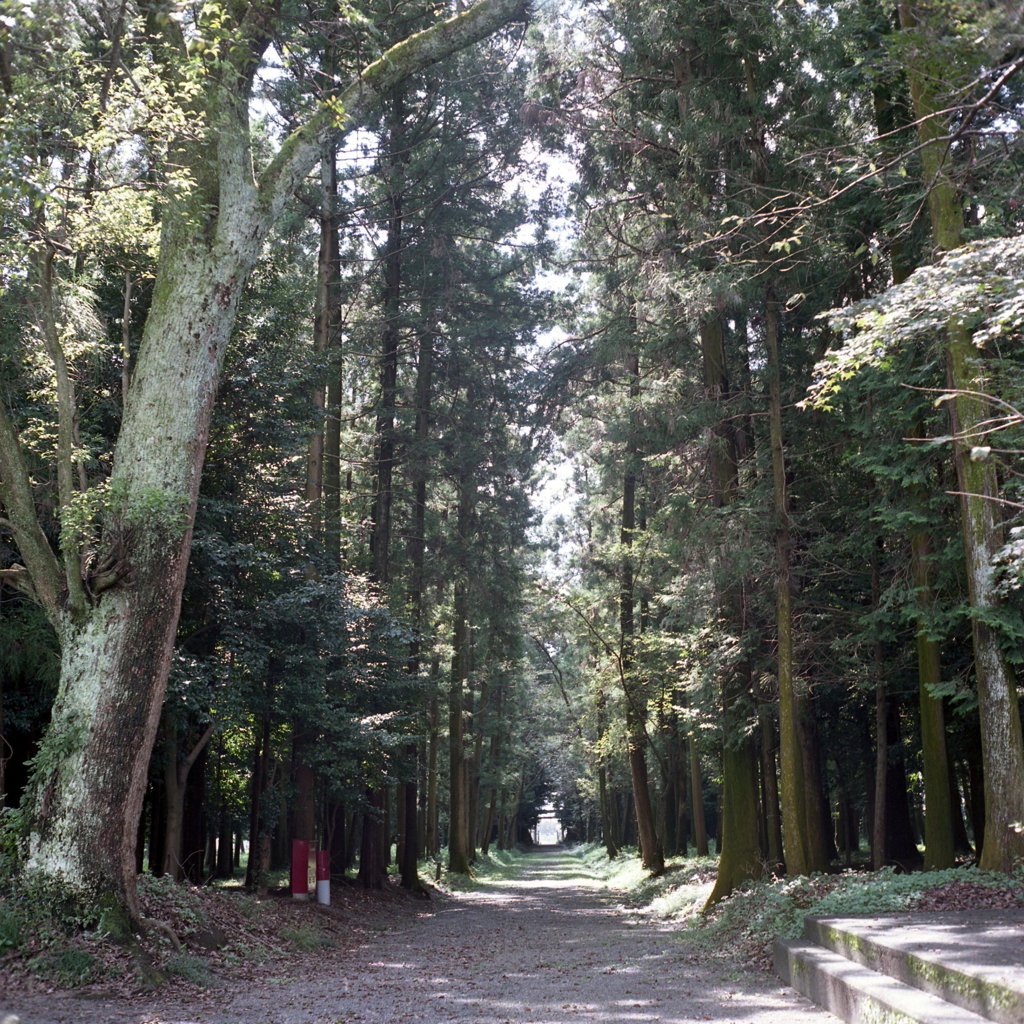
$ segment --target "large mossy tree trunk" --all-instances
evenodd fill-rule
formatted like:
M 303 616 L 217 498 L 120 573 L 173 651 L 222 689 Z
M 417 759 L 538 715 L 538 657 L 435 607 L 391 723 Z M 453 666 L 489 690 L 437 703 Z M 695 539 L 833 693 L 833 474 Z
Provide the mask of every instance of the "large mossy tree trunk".
M 1015 675 L 1002 649 L 998 632 L 991 624 L 1001 604 L 992 562 L 1003 543 L 997 472 L 990 459 L 973 457 L 972 448 L 983 435 L 988 418 L 988 407 L 983 397 L 991 388 L 983 353 L 976 347 L 964 319 L 952 317 L 945 327 L 945 351 L 948 388 L 957 396 L 949 404 L 961 513 L 984 763 L 985 813 L 984 839 L 979 866 L 984 869 L 1010 872 L 1024 860 L 1024 831 L 1019 827 L 1024 818 L 1024 751 Z M 945 26 L 946 6 L 930 0 L 899 0 L 898 10 L 907 53 L 905 64 L 917 122 L 917 133 L 934 246 L 939 253 L 958 249 L 963 243 L 964 220 L 961 198 L 949 172 L 948 144 L 939 86 L 941 75 L 939 44 Z
M 162 212 L 158 271 L 114 454 L 101 548 L 107 559 L 103 577 L 84 580 L 75 536 L 65 537 L 63 564 L 53 553 L 36 518 L 31 482 L 16 430 L 5 413 L 0 413 L 0 494 L 27 572 L 18 585 L 45 608 L 63 646 L 61 678 L 50 727 L 37 756 L 29 803 L 30 853 L 27 868 L 93 901 L 112 901 L 132 918 L 139 917 L 135 886 L 136 831 L 169 669 L 191 541 L 191 531 L 216 388 L 241 291 L 284 202 L 319 160 L 324 138 L 359 127 L 386 92 L 417 71 L 485 37 L 522 13 L 522 0 L 483 0 L 468 10 L 402 41 L 357 75 L 286 140 L 258 177 L 254 176 L 248 115 L 254 77 L 263 53 L 277 30 L 273 3 L 239 4 L 226 13 L 232 46 L 208 69 L 189 113 L 204 128 L 175 149 L 169 158 L 193 185 L 174 191 Z M 155 65 L 174 89 L 191 59 L 179 23 L 168 17 L 159 22 L 154 11 L 151 27 Z M 68 510 L 73 500 L 72 457 L 73 396 L 61 387 L 63 357 L 58 346 L 51 352 L 58 375 L 60 416 L 58 481 L 62 506 Z

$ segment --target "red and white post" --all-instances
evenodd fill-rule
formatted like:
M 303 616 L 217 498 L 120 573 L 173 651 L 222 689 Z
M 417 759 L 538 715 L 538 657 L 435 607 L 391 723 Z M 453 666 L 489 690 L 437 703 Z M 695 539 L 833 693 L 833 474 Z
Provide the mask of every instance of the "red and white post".
M 293 839 L 292 844 L 290 874 L 290 888 L 293 898 L 304 900 L 309 899 L 309 852 L 310 844 L 308 840 Z
M 319 850 L 316 854 L 316 896 L 318 904 L 330 905 L 330 850 Z

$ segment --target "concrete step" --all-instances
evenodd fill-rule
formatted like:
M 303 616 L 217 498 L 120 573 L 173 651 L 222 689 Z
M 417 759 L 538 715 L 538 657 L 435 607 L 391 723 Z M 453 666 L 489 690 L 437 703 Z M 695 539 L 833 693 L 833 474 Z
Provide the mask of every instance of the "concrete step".
M 839 954 L 808 941 L 776 939 L 774 950 L 774 969 L 788 984 L 849 1024 L 984 1024 L 985 1018 L 931 994 L 863 966 Z
M 863 966 L 931 994 L 998 1024 L 1022 1024 L 1024 1020 L 1024 910 L 988 910 L 972 912 L 895 915 L 877 918 L 804 918 L 804 938 Z

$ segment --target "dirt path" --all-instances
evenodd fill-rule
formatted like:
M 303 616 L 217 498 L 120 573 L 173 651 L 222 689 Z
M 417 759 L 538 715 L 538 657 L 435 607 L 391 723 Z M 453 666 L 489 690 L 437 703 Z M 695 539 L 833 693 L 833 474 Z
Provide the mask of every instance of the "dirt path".
M 176 1007 L 173 993 L 133 1007 L 55 997 L 45 1011 L 39 1004 L 20 1009 L 22 1024 L 312 1024 L 402 1024 L 406 1022 L 477 1024 L 687 1024 L 703 1020 L 741 1024 L 827 1024 L 836 1020 L 774 981 L 695 954 L 677 932 L 631 923 L 608 892 L 582 878 L 580 861 L 558 850 L 533 855 L 515 879 L 480 886 L 479 891 L 425 905 L 422 913 L 356 949 L 324 957 L 322 976 L 316 977 L 316 954 L 311 955 L 309 979 L 268 978 L 264 985 L 246 990 L 223 989 Z

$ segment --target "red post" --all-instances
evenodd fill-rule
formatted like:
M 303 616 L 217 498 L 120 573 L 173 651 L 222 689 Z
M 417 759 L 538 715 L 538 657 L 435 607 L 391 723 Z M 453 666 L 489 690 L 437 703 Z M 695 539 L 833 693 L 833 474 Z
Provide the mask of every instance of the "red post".
M 309 849 L 309 840 L 292 839 L 292 844 L 290 878 L 290 886 L 292 897 L 299 899 L 308 899 L 309 894 L 308 875 Z
M 330 850 L 319 850 L 316 854 L 316 892 L 318 904 L 330 905 Z

